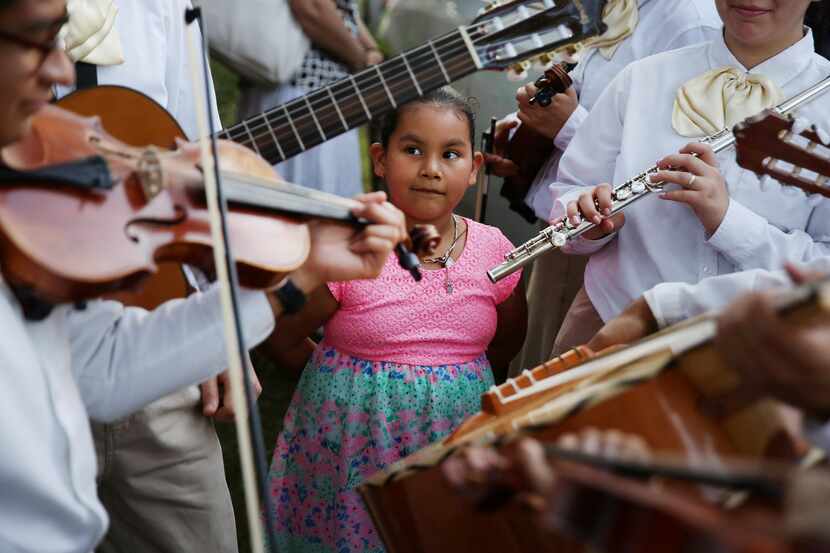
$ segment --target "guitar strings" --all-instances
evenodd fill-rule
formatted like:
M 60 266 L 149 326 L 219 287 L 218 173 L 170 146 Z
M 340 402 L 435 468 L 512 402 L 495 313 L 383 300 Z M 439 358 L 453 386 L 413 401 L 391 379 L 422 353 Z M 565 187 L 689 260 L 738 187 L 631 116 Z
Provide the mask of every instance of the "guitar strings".
M 329 138 L 324 131 L 336 127 L 334 137 L 349 129 L 340 130 L 345 120 L 354 118 L 355 108 L 359 119 L 365 119 L 367 110 L 357 102 L 353 92 L 348 92 L 350 105 L 341 104 L 336 97 L 346 89 L 366 87 L 360 95 L 364 102 L 375 104 L 378 100 L 391 102 L 390 98 L 411 89 L 414 82 L 422 83 L 415 76 L 440 60 L 448 77 L 452 78 L 451 74 L 463 69 L 472 61 L 466 41 L 460 33 L 450 33 L 432 42 L 422 45 L 387 61 L 391 64 L 398 63 L 394 73 L 387 74 L 381 69 L 383 64 L 366 69 L 357 74 L 243 121 L 225 130 L 221 133 L 255 149 L 262 155 L 269 154 L 282 160 L 287 158 L 282 149 L 282 144 L 295 142 L 302 148 L 316 145 Z M 486 36 L 485 26 L 489 22 L 483 22 L 467 28 L 472 44 L 480 43 Z M 291 117 L 292 109 L 304 112 Z M 448 61 L 442 58 L 453 56 Z M 436 77 L 444 80 L 443 75 Z
M 299 134 L 299 139 L 304 145 L 315 141 L 314 137 L 320 138 L 314 117 L 305 103 L 307 99 L 312 107 L 333 106 L 329 92 L 336 98 L 342 94 L 344 88 L 352 88 L 351 78 L 345 78 L 323 89 L 313 92 L 314 98 L 310 95 L 276 107 L 233 126 L 220 133 L 230 137 L 239 136 L 238 142 L 249 145 L 254 141 L 274 138 L 283 142 L 298 141 L 284 112 L 291 113 L 292 108 L 301 107 L 305 113 L 290 119 Z M 352 77 L 364 101 L 373 104 L 388 97 L 386 89 L 398 91 L 401 87 L 399 81 L 404 75 L 409 83 L 413 82 L 406 69 L 391 75 L 384 74 L 386 88 L 378 78 L 377 70 L 371 67 Z M 425 54 L 434 61 L 430 64 L 416 58 L 407 58 L 413 73 L 420 72 L 434 64 L 435 56 L 428 44 L 410 52 L 410 54 L 417 53 L 421 58 Z M 450 35 L 442 39 L 455 38 L 453 48 L 449 49 L 435 41 L 436 50 L 443 49 L 442 56 L 468 52 L 463 38 Z M 465 57 L 464 59 L 453 58 L 443 64 L 449 74 L 458 70 L 471 61 Z M 322 127 L 330 128 L 333 123 L 342 122 L 338 113 L 330 113 L 315 119 Z M 361 120 L 366 114 L 353 92 L 349 94 L 352 104 L 346 110 L 358 108 Z M 276 146 L 269 144 L 271 153 L 276 150 Z M 403 61 L 394 58 L 388 61 Z M 261 121 L 252 125 L 253 121 Z

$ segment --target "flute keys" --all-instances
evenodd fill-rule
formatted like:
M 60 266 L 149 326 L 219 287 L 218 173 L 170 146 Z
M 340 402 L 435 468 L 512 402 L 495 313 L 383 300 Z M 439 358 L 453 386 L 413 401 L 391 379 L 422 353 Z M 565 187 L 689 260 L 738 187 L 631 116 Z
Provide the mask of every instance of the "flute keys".
M 563 247 L 567 242 L 567 237 L 564 233 L 558 232 L 553 232 L 550 237 L 550 241 L 553 246 L 559 248 Z
M 622 201 L 628 199 L 631 195 L 631 189 L 627 187 L 623 187 L 614 191 L 614 196 L 616 200 Z
M 641 181 L 637 180 L 632 183 L 630 189 L 631 187 L 631 191 L 635 194 L 639 194 L 644 192 L 646 188 L 646 184 Z

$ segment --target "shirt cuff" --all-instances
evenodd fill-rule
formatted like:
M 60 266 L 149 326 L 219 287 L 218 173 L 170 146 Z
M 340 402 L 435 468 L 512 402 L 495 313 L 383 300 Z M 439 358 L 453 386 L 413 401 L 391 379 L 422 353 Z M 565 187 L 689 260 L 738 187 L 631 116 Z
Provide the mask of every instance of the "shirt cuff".
M 274 331 L 276 320 L 266 293 L 259 291 L 241 290 L 239 294 L 241 320 L 244 325 L 246 345 L 251 349 L 266 339 Z
M 805 435 L 810 442 L 823 450 L 830 455 L 830 421 L 826 420 L 821 420 L 811 416 L 806 416 L 804 420 L 804 431 Z
M 556 196 L 556 192 L 553 188 L 556 183 L 552 183 L 548 185 L 553 199 L 551 211 L 547 220 L 550 222 L 557 221 L 565 217 L 567 212 L 567 205 L 573 201 L 577 201 L 582 193 L 591 188 L 586 187 L 574 186 L 569 189 L 565 188 L 567 191 Z
M 669 283 L 663 283 L 656 286 L 644 293 L 643 296 L 651 311 L 660 329 L 664 328 L 673 324 L 686 318 L 685 310 L 682 307 L 681 295 L 677 287 Z
M 729 207 L 720 225 L 713 235 L 709 238 L 708 243 L 729 258 L 741 268 L 751 265 L 750 262 L 757 252 L 757 241 L 765 236 L 767 220 L 750 210 L 730 197 Z
M 588 115 L 588 110 L 584 108 L 580 103 L 572 113 L 554 138 L 554 144 L 556 148 L 562 151 L 566 149 L 573 138 L 576 132 Z
M 616 231 L 599 239 L 593 240 L 582 237 L 581 236 L 573 240 L 564 246 L 562 250 L 564 253 L 574 255 L 590 255 L 598 251 L 616 237 Z

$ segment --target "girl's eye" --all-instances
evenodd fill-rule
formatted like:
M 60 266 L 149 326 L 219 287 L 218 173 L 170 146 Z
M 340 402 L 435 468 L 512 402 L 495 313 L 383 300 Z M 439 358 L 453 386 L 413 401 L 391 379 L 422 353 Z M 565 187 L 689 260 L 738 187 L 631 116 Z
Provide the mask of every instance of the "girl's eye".
M 461 154 L 459 152 L 453 151 L 451 150 L 444 153 L 444 157 L 447 159 L 451 159 L 451 160 L 460 158 Z
M 414 155 L 420 155 L 421 152 L 419 148 L 415 146 L 407 146 L 403 149 L 407 154 Z

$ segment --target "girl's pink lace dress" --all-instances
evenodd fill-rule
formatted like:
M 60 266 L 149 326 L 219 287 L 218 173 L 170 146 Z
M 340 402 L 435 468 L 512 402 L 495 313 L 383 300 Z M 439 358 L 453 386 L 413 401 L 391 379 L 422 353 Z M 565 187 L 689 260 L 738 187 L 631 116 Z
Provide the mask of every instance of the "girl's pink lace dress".
M 390 258 L 381 275 L 375 280 L 328 284 L 331 292 L 341 306 L 325 327 L 325 337 L 306 366 L 285 419 L 270 469 L 270 482 L 279 528 L 279 552 L 383 552 L 383 546 L 355 488 L 367 476 L 443 437 L 468 416 L 479 410 L 480 396 L 494 381 L 485 351 L 497 328 L 496 306 L 512 293 L 521 275 L 517 273 L 495 285 L 490 282 L 485 272 L 500 262 L 513 245 L 495 228 L 466 220 L 468 230 L 467 243 L 458 261 L 447 270 L 423 270 L 424 279 L 418 284 Z M 452 293 L 447 292 L 447 278 L 452 284 Z

